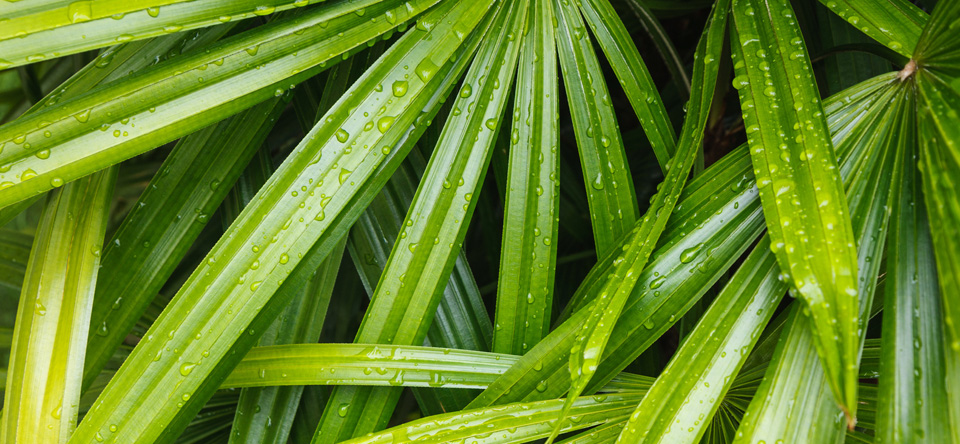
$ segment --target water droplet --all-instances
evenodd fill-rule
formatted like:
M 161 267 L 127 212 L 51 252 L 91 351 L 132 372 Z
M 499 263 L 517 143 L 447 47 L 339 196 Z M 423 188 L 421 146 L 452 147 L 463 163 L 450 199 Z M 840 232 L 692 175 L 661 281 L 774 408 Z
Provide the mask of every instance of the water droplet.
M 400 80 L 394 82 L 392 86 L 393 95 L 396 97 L 400 97 L 404 96 L 407 92 L 408 88 L 408 82 L 404 80 Z
M 181 365 L 179 370 L 181 375 L 184 376 L 188 376 L 193 370 L 196 366 L 196 363 L 186 362 L 185 363 Z
M 74 115 L 74 117 L 78 122 L 83 123 L 87 122 L 91 113 L 91 109 L 88 109 Z
M 536 390 L 541 393 L 546 391 L 548 387 L 548 384 L 546 380 L 542 380 L 536 385 Z
M 702 248 L 704 243 L 700 243 L 692 247 L 684 250 L 680 255 L 680 261 L 685 264 L 691 262 L 697 255 Z
M 384 116 L 378 120 L 377 126 L 379 131 L 382 133 L 386 133 L 387 130 L 393 125 L 395 118 L 392 116 Z
M 341 170 L 339 174 L 339 182 L 341 185 L 345 183 L 352 171 L 345 168 L 341 168 Z
M 338 141 L 342 143 L 346 143 L 349 137 L 349 133 L 343 129 L 341 128 L 336 131 L 335 135 Z
M 254 11 L 253 11 L 255 15 L 262 16 L 268 15 L 273 13 L 275 11 L 275 7 L 269 6 L 257 6 Z
M 430 58 L 425 58 L 418 64 L 415 71 L 418 77 L 425 83 L 429 82 L 430 79 L 435 75 L 439 68 L 434 64 Z
M 68 7 L 68 16 L 72 24 L 73 23 L 79 23 L 91 20 L 92 16 L 92 1 L 78 1 L 71 3 Z

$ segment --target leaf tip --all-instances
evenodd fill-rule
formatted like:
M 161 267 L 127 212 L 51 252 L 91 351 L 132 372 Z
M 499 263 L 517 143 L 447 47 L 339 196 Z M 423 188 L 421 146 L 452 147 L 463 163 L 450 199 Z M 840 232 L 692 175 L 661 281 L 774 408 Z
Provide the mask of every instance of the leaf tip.
M 846 406 L 841 406 L 843 414 L 846 419 L 846 423 L 848 431 L 853 431 L 857 423 L 857 419 Z

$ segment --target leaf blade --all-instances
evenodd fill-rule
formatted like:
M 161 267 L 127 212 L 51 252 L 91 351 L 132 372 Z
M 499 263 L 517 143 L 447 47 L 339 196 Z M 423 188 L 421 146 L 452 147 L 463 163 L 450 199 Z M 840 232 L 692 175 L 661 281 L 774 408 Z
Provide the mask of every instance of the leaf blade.
M 735 0 L 733 13 L 738 44 L 732 45 L 737 77 L 733 82 L 739 91 L 751 153 L 773 250 L 793 293 L 803 298 L 811 312 L 811 327 L 832 388 L 852 427 L 855 422 L 856 396 L 856 375 L 859 341 L 857 307 L 857 265 L 854 238 L 834 153 L 816 85 L 806 81 L 812 79 L 812 70 L 790 5 L 780 1 Z M 791 217 L 799 209 L 812 216 Z M 828 259 L 813 261 L 813 257 Z
M 497 328 L 494 333 L 493 350 L 502 353 L 522 354 L 538 342 L 549 331 L 556 263 L 559 215 L 559 181 L 558 126 L 556 119 L 559 93 L 556 51 L 552 26 L 553 14 L 549 4 L 539 0 L 529 1 L 529 30 L 522 38 L 512 132 L 517 135 L 510 150 L 500 266 L 497 289 L 496 318 Z
M 105 232 L 107 215 L 116 177 L 116 169 L 110 169 L 79 181 L 51 194 L 45 204 L 43 217 L 34 242 L 20 299 L 6 383 L 4 409 L 0 426 L 5 441 L 17 442 L 38 440 L 63 443 L 68 439 L 77 420 L 81 390 L 79 375 L 83 365 L 83 348 L 86 342 L 90 312 L 99 265 L 99 254 Z

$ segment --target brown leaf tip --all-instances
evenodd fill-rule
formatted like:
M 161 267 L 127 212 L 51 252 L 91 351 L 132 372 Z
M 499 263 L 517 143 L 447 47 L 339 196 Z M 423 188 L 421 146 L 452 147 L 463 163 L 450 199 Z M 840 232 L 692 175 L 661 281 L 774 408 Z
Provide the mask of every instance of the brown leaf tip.
M 857 420 L 846 407 L 841 407 L 844 417 L 846 418 L 847 428 L 850 432 L 854 430 L 857 423 Z

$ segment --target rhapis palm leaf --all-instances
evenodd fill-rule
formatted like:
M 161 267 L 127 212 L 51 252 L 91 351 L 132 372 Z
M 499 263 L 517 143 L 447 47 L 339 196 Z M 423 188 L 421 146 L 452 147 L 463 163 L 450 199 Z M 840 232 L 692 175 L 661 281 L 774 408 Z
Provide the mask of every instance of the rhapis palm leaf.
M 44 206 L 44 213 L 35 239 L 21 293 L 8 370 L 0 434 L 5 442 L 66 442 L 76 425 L 81 389 L 80 382 L 91 309 L 110 200 L 116 178 L 117 169 L 109 169 L 72 184 L 49 195 Z
M 738 443 L 960 440 L 960 305 L 956 300 L 960 240 L 960 124 L 960 3 L 954 0 L 331 0 L 14 0 L 0 3 L 0 381 L 0 441 L 163 443 L 330 442 L 673 442 Z
M 210 26 L 256 16 L 261 16 L 318 2 L 307 0 L 275 0 L 263 1 L 241 0 L 219 1 L 214 0 L 192 1 L 176 0 L 96 1 L 85 0 L 75 1 L 54 1 L 4 4 L 0 9 L 0 56 L 0 69 L 31 63 L 125 42 L 175 33 L 194 28 Z
M 512 32 L 524 21 L 525 9 L 522 2 L 516 1 L 501 5 L 487 30 L 493 37 L 485 39 L 464 79 L 459 93 L 404 222 L 400 236 L 391 253 L 357 336 L 354 342 L 409 345 L 422 343 L 457 255 L 476 202 L 474 197 L 479 191 L 506 102 L 508 89 L 500 86 L 512 84 L 519 50 L 519 39 Z M 399 391 L 389 389 L 337 388 L 332 395 L 313 442 L 332 442 L 364 434 L 384 427 L 399 396 Z M 328 406 L 343 404 L 348 406 L 347 412 L 336 412 Z
M 942 327 L 942 311 L 929 228 L 920 190 L 919 173 L 913 161 L 917 156 L 915 96 L 907 96 L 900 128 L 895 128 L 901 135 L 900 174 L 899 195 L 894 196 L 890 226 L 884 308 L 877 427 L 877 438 L 886 442 L 903 442 L 917 439 L 948 443 L 952 440 L 951 431 L 957 427 L 951 423 L 946 387 L 949 375 L 944 370 L 944 331 Z
M 125 441 L 147 441 L 178 433 L 248 347 L 257 333 L 256 324 L 271 320 L 290 292 L 279 287 L 290 279 L 307 277 L 314 270 L 296 267 L 313 249 L 318 263 L 329 252 L 358 214 L 348 209 L 360 199 L 370 200 L 360 189 L 377 190 L 387 178 L 373 175 L 381 168 L 391 172 L 402 155 L 393 151 L 420 114 L 435 89 L 442 87 L 448 70 L 439 67 L 460 48 L 460 40 L 452 23 L 440 20 L 447 12 L 468 18 L 455 21 L 459 27 L 478 22 L 486 5 L 473 3 L 450 11 L 450 7 L 436 10 L 428 19 L 437 25 L 411 31 L 351 88 L 366 92 L 341 98 L 279 168 L 179 292 L 101 395 L 98 407 L 88 415 L 78 429 L 74 439 L 83 440 L 103 432 Z M 375 115 L 384 107 L 379 119 L 393 117 L 392 125 L 366 129 L 372 118 L 346 112 L 357 107 Z M 154 427 L 123 427 L 133 419 L 155 423 Z M 167 388 L 170 380 L 179 381 L 179 389 L 172 394 Z M 230 317 L 230 323 L 211 323 L 212 317 Z M 395 83 L 405 88 L 378 88 L 374 86 Z M 201 337 L 182 333 L 197 330 Z M 273 305 L 267 304 L 279 292 Z M 150 403 L 140 402 L 150 396 Z M 111 434 L 109 425 L 117 426 Z M 199 326 L 209 327 L 201 333 Z M 140 366 L 150 369 L 141 373 Z
M 671 213 L 675 207 L 700 147 L 718 75 L 718 65 L 712 62 L 718 57 L 724 41 L 728 3 L 721 1 L 715 5 L 710 21 L 697 49 L 698 57 L 704 62 L 694 65 L 694 83 L 697 87 L 697 94 L 691 98 L 689 111 L 692 117 L 687 120 L 682 131 L 676 155 L 671 159 L 664 182 L 652 201 L 650 207 L 634 230 L 625 236 L 626 243 L 620 252 L 614 250 L 611 254 L 616 256 L 612 264 L 612 273 L 600 289 L 591 307 L 582 310 L 590 312 L 579 331 L 570 353 L 569 364 L 572 381 L 566 405 L 570 406 L 584 390 L 596 372 L 608 341 L 625 305 L 634 289 L 666 225 L 668 218 L 660 216 Z M 681 262 L 690 262 L 699 252 L 699 246 L 683 253 L 687 257 L 681 257 Z M 551 440 L 559 432 L 564 418 L 562 414 Z M 562 9 L 562 3 L 558 3 L 558 9 Z
M 152 68 L 105 85 L 0 127 L 0 208 L 20 201 L 158 146 L 279 94 L 323 69 L 322 64 L 394 29 L 433 4 L 430 0 L 408 2 L 368 0 L 364 2 L 341 1 L 237 35 L 217 45 L 163 62 Z M 112 53 L 106 52 L 99 56 L 102 64 L 110 64 Z M 374 22 L 369 17 L 383 17 Z
M 554 44 L 553 9 L 546 0 L 531 0 L 526 3 L 530 9 L 527 16 L 529 31 L 523 36 L 515 101 L 505 208 L 503 238 L 497 296 L 496 328 L 494 332 L 493 350 L 504 353 L 523 354 L 549 332 L 557 251 L 560 188 L 557 120 L 559 92 L 556 49 Z
M 616 241 L 627 232 L 639 216 L 636 197 L 616 117 L 597 58 L 579 12 L 573 3 L 555 0 L 550 3 L 557 24 L 555 28 L 556 44 L 578 148 L 587 194 L 597 256 L 602 256 L 610 252 Z
M 892 185 L 901 169 L 898 164 L 896 131 L 900 128 L 896 115 L 898 108 L 888 112 L 886 105 L 901 98 L 904 91 L 891 73 L 862 83 L 839 94 L 840 100 L 825 104 L 835 145 L 842 159 L 841 173 L 850 183 L 847 189 L 853 220 L 853 228 L 858 238 L 858 264 L 864 273 L 857 286 L 861 295 L 858 307 L 860 322 L 866 322 L 877 282 L 869 276 L 876 276 L 879 269 L 885 238 Z M 753 442 L 757 440 L 826 441 L 839 439 L 844 432 L 839 421 L 841 413 L 815 346 L 814 333 L 807 328 L 807 318 L 801 306 L 794 303 L 775 352 L 766 371 L 763 382 L 749 406 L 738 430 L 735 442 Z M 783 421 L 783 411 L 788 411 L 793 421 Z M 906 104 L 901 101 L 899 110 L 907 109 Z M 866 170 L 868 174 L 855 174 Z
M 791 6 L 787 2 L 738 0 L 733 7 L 736 42 L 732 45 L 737 75 L 733 84 L 739 91 L 747 134 L 768 230 L 771 236 L 771 245 L 792 292 L 806 301 L 817 348 L 825 367 L 829 383 L 847 417 L 850 429 L 855 424 L 857 359 L 859 342 L 856 248 L 836 161 L 825 118 L 809 61 Z

